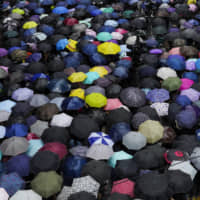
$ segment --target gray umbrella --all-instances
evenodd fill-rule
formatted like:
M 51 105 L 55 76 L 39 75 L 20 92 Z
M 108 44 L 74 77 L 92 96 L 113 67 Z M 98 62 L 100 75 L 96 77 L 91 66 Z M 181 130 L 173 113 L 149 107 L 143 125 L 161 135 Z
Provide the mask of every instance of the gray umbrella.
M 99 144 L 93 144 L 88 150 L 86 156 L 86 157 L 91 158 L 95 160 L 108 160 L 113 154 L 114 153 L 112 147 L 108 146 L 109 145 Z
M 32 133 L 34 133 L 39 137 L 41 137 L 43 132 L 45 132 L 43 131 L 49 127 L 48 124 L 48 122 L 46 121 L 37 120 L 35 123 L 30 126 L 30 129 Z
M 89 87 L 85 90 L 85 94 L 86 96 L 92 93 L 100 93 L 105 96 L 105 89 L 99 86 L 91 86 Z
M 68 200 L 68 197 L 72 194 L 72 190 L 71 187 L 65 186 L 63 188 L 57 197 L 56 200 Z
M 123 145 L 127 147 L 130 150 L 139 150 L 146 146 L 147 142 L 147 138 L 139 132 L 135 132 L 131 131 L 132 132 L 128 132 L 125 136 L 124 134 L 122 141 Z
M 97 197 L 98 192 L 100 187 L 100 184 L 90 176 L 83 176 L 85 177 L 76 178 L 73 180 L 72 187 L 72 193 L 75 193 L 83 191 L 91 193 Z
M 43 105 L 49 102 L 49 100 L 47 96 L 40 94 L 34 94 L 31 99 L 30 98 L 29 104 L 34 107 L 38 107 Z
M 10 115 L 11 115 L 11 113 L 6 111 L 2 111 L 4 110 L 0 111 L 0 122 L 4 122 L 8 120 Z
M 194 29 L 190 28 L 186 29 L 185 30 L 181 32 L 181 36 L 186 39 L 192 39 L 196 38 L 197 34 L 197 33 Z
M 140 107 L 144 105 L 145 105 L 146 101 L 146 96 L 144 92 L 138 88 L 133 87 L 129 87 L 124 89 L 123 89 L 121 93 L 120 94 L 120 98 L 123 103 L 124 104 L 128 106 L 129 107 Z
M 9 138 L 4 140 L 0 146 L 0 150 L 1 150 L 3 155 L 8 156 L 14 156 L 18 155 L 27 151 L 29 145 L 27 140 L 25 139 L 27 138 L 19 137 L 14 136 L 14 137 Z

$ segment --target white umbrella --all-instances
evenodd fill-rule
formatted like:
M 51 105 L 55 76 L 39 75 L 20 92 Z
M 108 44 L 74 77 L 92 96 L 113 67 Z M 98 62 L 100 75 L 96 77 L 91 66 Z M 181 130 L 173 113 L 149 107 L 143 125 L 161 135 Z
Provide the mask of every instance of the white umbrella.
M 20 190 L 16 192 L 10 199 L 11 200 L 42 200 L 42 197 L 38 194 L 32 190 Z

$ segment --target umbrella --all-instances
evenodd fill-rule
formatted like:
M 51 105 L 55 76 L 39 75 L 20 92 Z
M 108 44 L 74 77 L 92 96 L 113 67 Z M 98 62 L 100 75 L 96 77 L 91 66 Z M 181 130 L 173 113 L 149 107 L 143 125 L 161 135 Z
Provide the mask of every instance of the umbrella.
M 100 41 L 104 41 L 105 42 L 112 39 L 112 35 L 108 32 L 101 32 L 97 34 L 97 39 Z
M 57 6 L 59 7 L 55 7 L 52 11 L 53 13 L 61 15 L 63 14 L 67 14 L 69 12 L 67 8 L 63 6 Z
M 9 199 L 9 195 L 8 194 L 4 188 L 0 188 L 0 199 L 3 200 L 8 200 Z
M 98 66 L 96 66 L 92 68 L 91 67 L 89 71 L 92 72 L 97 72 L 101 78 L 102 77 L 103 77 L 108 74 L 108 70 L 104 67 Z
M 27 200 L 31 200 L 29 199 L 34 200 L 42 200 L 42 197 L 38 194 L 32 190 L 20 190 L 16 192 L 10 199 L 11 200 L 21 200 L 19 199 Z
M 12 99 L 16 100 L 17 101 L 25 101 L 32 97 L 34 93 L 34 91 L 28 88 L 19 88 L 13 92 L 12 95 Z
M 47 172 L 40 172 L 31 182 L 31 186 L 32 190 L 36 192 L 38 194 L 45 198 L 47 198 L 59 192 L 61 189 L 63 181 L 62 177 L 59 175 L 54 171 L 49 171 Z
M 0 109 L 0 122 L 4 122 L 8 120 L 11 114 L 11 112 L 3 111 L 4 110 L 1 111 Z
M 31 132 L 36 134 L 36 135 L 40 137 L 43 133 L 43 131 L 49 127 L 48 124 L 48 123 L 49 122 L 45 121 L 38 120 L 30 126 L 30 128 Z
M 27 52 L 24 50 L 17 49 L 17 50 L 12 51 L 11 56 L 12 60 L 19 62 L 20 62 L 26 59 L 27 57 Z
M 108 146 L 109 145 L 99 144 L 94 144 L 92 145 L 91 145 L 87 152 L 86 157 L 96 160 L 107 160 L 112 156 L 114 152 L 113 153 L 112 147 Z
M 5 189 L 7 192 L 9 196 L 11 196 L 17 192 L 19 190 L 24 188 L 25 187 L 25 183 L 23 179 L 16 173 L 14 172 L 15 173 L 3 174 L 0 178 L 0 187 Z
M 199 99 L 200 93 L 196 90 L 192 88 L 188 88 L 190 89 L 182 90 L 180 94 L 183 95 L 187 96 L 192 102 L 198 101 Z
M 110 179 L 111 175 L 111 169 L 108 165 L 108 164 L 103 161 L 91 160 L 93 161 L 90 161 L 84 165 L 81 173 L 82 176 L 86 176 L 88 175 L 95 179 L 98 183 L 102 184 L 106 182 L 106 181 Z
M 137 130 L 139 128 L 140 124 L 144 122 L 145 121 L 150 119 L 148 115 L 144 113 L 140 112 L 138 112 L 134 115 L 133 116 L 131 122 L 131 126 L 132 124 L 133 128 Z
M 69 97 L 65 99 L 64 99 L 61 106 L 63 111 L 68 110 L 66 111 L 71 110 L 79 110 L 83 108 L 85 104 L 85 103 L 81 98 L 77 97 Z
M 86 74 L 82 72 L 75 72 L 71 74 L 68 78 L 69 81 L 73 83 L 82 82 L 87 78 Z
M 91 145 L 96 144 L 100 144 L 107 145 L 111 147 L 112 147 L 114 143 L 113 142 L 109 135 L 108 135 L 103 132 L 92 132 L 88 138 L 88 140 L 90 144 Z
M 77 200 L 75 199 L 84 200 L 84 199 L 91 200 L 95 200 L 96 198 L 93 194 L 86 192 L 82 191 L 82 192 L 75 193 L 70 195 L 68 199 L 71 200 Z
M 114 152 L 114 153 L 110 158 L 108 162 L 111 167 L 114 168 L 115 168 L 118 160 L 123 160 L 132 159 L 133 157 L 133 156 L 123 151 L 117 151 L 119 152 Z
M 26 152 L 28 148 L 28 142 L 25 138 L 21 137 L 18 137 L 14 136 L 8 139 L 6 139 L 1 143 L 0 148 L 1 151 L 3 155 L 11 156 L 15 156 L 20 154 Z
M 18 155 L 13 157 L 6 162 L 6 167 L 7 173 L 10 173 L 15 172 L 22 177 L 26 177 L 29 176 L 30 171 L 30 167 L 29 164 L 30 160 L 28 156 L 23 154 L 22 155 Z
M 178 90 L 181 86 L 182 83 L 180 78 L 176 77 L 170 77 L 166 79 L 162 82 L 162 87 L 166 89 L 170 92 L 172 92 Z
M 48 103 L 49 102 L 49 98 L 46 96 L 42 94 L 34 94 L 31 98 L 29 102 L 29 104 L 33 107 L 39 107 Z
M 30 29 L 35 28 L 39 25 L 34 21 L 30 21 L 23 24 L 23 29 Z
M 180 90 L 183 90 L 191 88 L 191 87 L 194 83 L 194 81 L 186 78 L 182 78 L 181 81 L 182 83 L 180 87 Z
M 12 106 L 13 108 L 16 104 L 17 103 L 13 101 L 8 99 L 9 100 L 0 101 L 0 111 L 5 111 L 9 113 L 13 112 L 12 111 Z
M 154 102 L 163 102 L 169 100 L 170 96 L 169 97 L 169 92 L 167 90 L 163 89 L 154 89 L 152 90 L 151 90 L 148 92 L 146 97 L 149 101 Z
M 68 44 L 68 40 L 66 39 L 63 39 L 59 40 L 56 44 L 56 49 L 57 51 L 64 50 L 65 49 L 67 44 Z
M 0 57 L 6 56 L 8 53 L 8 51 L 4 48 L 0 48 Z
M 99 108 L 106 106 L 107 102 L 107 98 L 101 94 L 99 93 L 94 93 L 96 92 L 92 93 L 86 96 L 85 101 L 90 107 Z
M 73 119 L 73 117 L 71 117 L 71 116 L 64 113 L 61 113 L 53 116 L 51 122 L 50 121 L 51 126 L 67 127 L 70 127 L 71 123 Z
M 170 68 L 166 67 L 163 67 L 159 68 L 156 75 L 158 75 L 156 76 L 164 80 L 170 77 L 177 77 L 177 75 L 176 71 Z
M 123 104 L 124 104 L 130 107 L 140 107 L 144 105 L 145 105 L 146 101 L 146 97 L 144 92 L 138 88 L 133 87 L 129 87 L 124 89 L 123 89 L 120 94 L 120 98 Z
M 99 44 L 97 49 L 99 53 L 101 53 L 105 55 L 113 55 L 118 54 L 121 50 L 120 51 L 120 46 L 114 43 L 110 42 L 106 42 L 101 44 Z
M 191 155 L 190 154 L 190 159 L 192 163 L 195 167 L 195 168 L 199 170 L 200 168 L 200 147 L 195 147 Z
M 169 103 L 162 103 L 156 102 L 158 103 L 153 103 L 150 107 L 155 109 L 159 116 L 163 117 L 164 116 L 168 116 Z
M 38 151 L 50 151 L 58 155 L 61 161 L 67 154 L 67 150 L 65 145 L 61 143 L 57 142 L 50 142 L 52 143 L 47 143 Z
M 129 149 L 132 150 L 139 150 L 146 146 L 147 140 L 147 138 L 139 132 L 135 132 L 131 131 L 132 132 L 129 132 L 123 136 L 122 143 L 124 145 Z
M 44 144 L 43 143 L 41 139 L 32 139 L 28 141 L 29 144 L 28 149 L 26 153 L 29 157 L 33 157 L 39 150 L 40 149 L 42 148 Z
M 86 154 L 88 150 L 88 147 L 87 146 L 83 146 L 80 145 L 73 147 L 70 149 L 69 150 L 70 153 L 74 156 L 86 157 Z
M 148 120 L 144 122 L 139 126 L 139 132 L 144 135 L 147 139 L 147 143 L 148 143 L 152 144 L 158 142 L 161 138 L 162 140 L 164 130 L 163 126 L 157 121 L 152 120 Z
M 129 195 L 130 197 L 134 197 L 134 191 L 135 183 L 127 178 L 123 179 L 113 182 L 113 185 L 111 193 L 117 193 Z
M 71 86 L 68 82 L 68 81 L 62 78 L 57 79 L 56 77 L 56 79 L 52 79 L 49 83 L 48 86 L 48 88 L 51 92 L 62 93 L 60 94 L 70 91 L 71 87 Z
M 72 193 L 73 194 L 79 192 L 86 191 L 84 192 L 88 192 L 92 194 L 97 197 L 100 186 L 100 185 L 93 177 L 89 176 L 84 176 L 82 177 L 73 179 L 72 188 L 71 187 Z

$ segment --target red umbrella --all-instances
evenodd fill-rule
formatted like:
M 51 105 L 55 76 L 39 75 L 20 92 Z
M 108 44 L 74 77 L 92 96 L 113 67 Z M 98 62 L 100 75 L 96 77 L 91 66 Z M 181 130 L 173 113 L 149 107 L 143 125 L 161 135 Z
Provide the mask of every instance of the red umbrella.
M 67 154 L 67 150 L 65 145 L 61 143 L 57 142 L 50 142 L 52 143 L 47 143 L 38 151 L 50 151 L 58 155 L 61 161 Z
M 126 179 L 122 179 L 114 182 L 113 185 L 111 193 L 118 193 L 128 195 L 131 197 L 134 197 L 134 192 L 135 184 L 134 182 L 129 180 L 130 179 L 124 178 Z
M 41 139 L 34 133 L 28 133 L 26 137 L 26 138 L 28 141 L 34 139 Z

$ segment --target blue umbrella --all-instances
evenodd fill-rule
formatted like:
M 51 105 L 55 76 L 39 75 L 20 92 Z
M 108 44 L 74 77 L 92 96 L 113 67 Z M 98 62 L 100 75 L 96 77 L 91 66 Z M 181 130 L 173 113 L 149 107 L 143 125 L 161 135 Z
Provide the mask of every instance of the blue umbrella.
M 155 102 L 162 102 L 166 101 L 170 99 L 169 92 L 165 89 L 154 89 L 150 91 L 149 91 L 146 96 L 146 98 L 150 101 L 154 103 Z
M 88 140 L 90 144 L 90 145 L 97 144 L 102 144 L 107 145 L 112 147 L 114 144 L 114 143 L 109 135 L 108 135 L 103 132 L 92 132 L 88 138 Z
M 57 51 L 64 50 L 65 49 L 67 44 L 69 43 L 67 39 L 63 39 L 59 40 L 56 44 L 56 49 Z
M 75 0 L 65 0 L 67 4 L 68 5 L 72 6 L 77 4 L 77 1 Z
M 97 53 L 97 46 L 95 44 L 89 43 L 85 45 L 84 45 L 81 50 L 82 50 L 83 53 L 89 56 L 95 54 L 93 53 Z
M 0 187 L 4 188 L 7 192 L 9 195 L 10 196 L 11 196 L 17 192 L 18 190 L 26 188 L 25 187 L 25 182 L 18 174 L 14 172 L 14 173 L 5 174 L 0 177 Z
M 39 62 L 42 57 L 42 54 L 40 53 L 35 53 L 31 54 L 27 59 L 27 62 L 31 63 L 34 62 Z
M 33 75 L 31 79 L 32 83 L 33 82 L 39 79 L 46 79 L 50 80 L 49 76 L 43 73 L 37 73 Z
M 64 93 L 70 91 L 71 87 L 71 85 L 66 81 L 68 80 L 62 79 L 53 79 L 49 82 L 48 87 L 48 89 L 52 92 L 60 93 Z
M 66 111 L 67 110 L 79 110 L 84 107 L 85 103 L 83 100 L 77 97 L 69 97 L 65 99 L 62 103 L 62 109 Z
M 98 28 L 98 32 L 107 32 L 111 33 L 115 31 L 115 27 L 111 26 L 102 26 L 99 30 Z
M 35 13 L 40 15 L 44 13 L 45 11 L 45 9 L 40 7 L 38 9 L 37 7 L 34 11 Z
M 107 64 L 107 62 L 106 58 L 102 55 L 98 53 L 93 53 L 95 54 L 91 55 L 89 59 L 90 59 L 91 64 L 99 66 L 97 65 L 103 65 Z
M 68 9 L 66 7 L 60 6 L 59 7 L 55 7 L 52 12 L 56 14 L 62 15 L 63 14 L 67 14 L 68 13 Z
M 170 55 L 167 59 L 167 65 L 173 69 L 179 71 L 181 71 L 185 69 L 185 60 L 183 56 L 177 55 Z
M 113 76 L 114 74 L 115 76 L 123 79 L 128 78 L 128 70 L 125 68 L 120 66 L 120 67 L 115 68 L 113 72 Z
M 41 0 L 40 3 L 41 1 L 41 5 L 45 6 L 49 6 L 54 4 L 54 1 L 52 0 Z
M 6 137 L 9 137 L 7 138 L 14 136 L 24 137 L 25 136 L 28 134 L 28 127 L 26 125 L 17 123 L 15 124 L 13 124 L 6 129 Z
M 24 37 L 28 37 L 33 35 L 33 34 L 37 32 L 38 31 L 34 28 L 30 29 L 28 29 L 24 31 Z
M 45 24 L 44 24 L 40 26 L 40 30 L 49 36 L 53 35 L 55 31 L 53 27 Z

